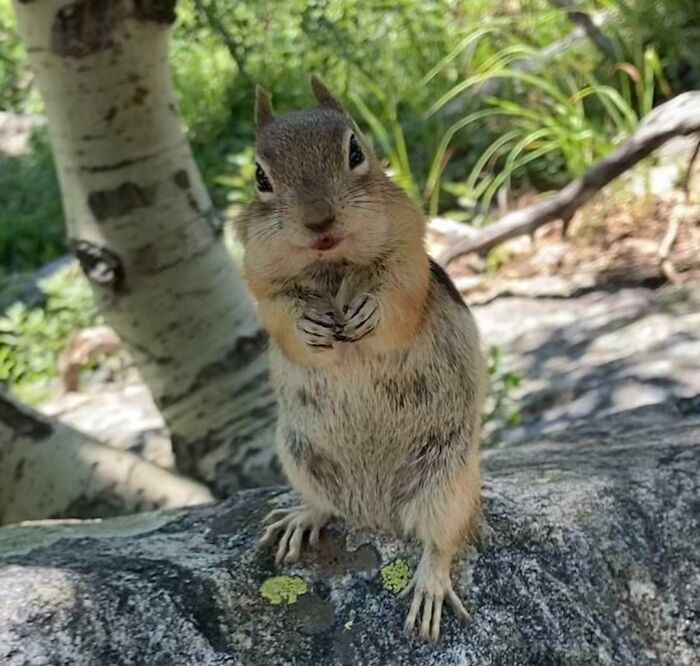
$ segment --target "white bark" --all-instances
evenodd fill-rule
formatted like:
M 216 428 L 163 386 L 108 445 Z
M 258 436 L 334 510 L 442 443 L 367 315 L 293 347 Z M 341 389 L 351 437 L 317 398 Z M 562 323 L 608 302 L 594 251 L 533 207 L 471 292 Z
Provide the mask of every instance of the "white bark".
M 168 508 L 211 501 L 213 497 L 205 486 L 174 474 L 142 459 L 130 452 L 108 447 L 63 424 L 52 422 L 0 394 L 0 525 L 29 520 L 66 517 L 79 518 L 118 515 L 159 508 Z
M 81 0 L 68 5 L 65 0 L 15 1 L 18 24 L 46 107 L 71 246 L 94 287 L 107 320 L 127 346 L 164 417 L 172 435 L 178 469 L 208 483 L 221 494 L 242 486 L 275 481 L 270 449 L 276 404 L 266 376 L 265 338 L 240 275 L 221 241 L 221 224 L 205 189 L 180 124 L 168 67 L 167 47 L 175 0 Z

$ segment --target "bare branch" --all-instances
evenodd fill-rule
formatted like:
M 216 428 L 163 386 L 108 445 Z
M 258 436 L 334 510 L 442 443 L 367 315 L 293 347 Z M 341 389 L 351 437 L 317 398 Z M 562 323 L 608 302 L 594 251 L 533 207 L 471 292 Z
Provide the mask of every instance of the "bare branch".
M 571 22 L 580 27 L 591 42 L 606 58 L 615 61 L 616 55 L 614 47 L 611 41 L 600 29 L 596 23 L 588 13 L 577 8 L 576 5 L 568 0 L 549 0 L 552 4 L 564 10 Z
M 195 6 L 197 10 L 203 14 L 213 31 L 219 35 L 236 66 L 241 77 L 248 82 L 252 81 L 245 68 L 244 63 L 244 58 L 240 46 L 219 16 L 214 2 L 204 2 L 204 0 L 195 0 Z
M 682 94 L 654 109 L 640 124 L 636 131 L 611 154 L 593 167 L 583 176 L 573 181 L 546 201 L 508 214 L 476 235 L 462 239 L 443 252 L 437 261 L 445 265 L 460 256 L 473 252 L 483 253 L 509 239 L 523 234 L 532 233 L 541 226 L 552 221 L 570 219 L 573 213 L 606 185 L 675 136 L 688 135 L 700 132 L 700 91 L 690 91 Z

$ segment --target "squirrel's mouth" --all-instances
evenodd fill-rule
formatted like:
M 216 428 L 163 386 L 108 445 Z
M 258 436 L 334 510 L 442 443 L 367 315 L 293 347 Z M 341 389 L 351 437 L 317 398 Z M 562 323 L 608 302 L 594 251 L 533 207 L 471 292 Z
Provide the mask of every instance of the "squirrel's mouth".
M 325 234 L 316 239 L 316 240 L 311 246 L 312 250 L 325 251 L 331 250 L 342 242 L 342 238 L 329 234 Z

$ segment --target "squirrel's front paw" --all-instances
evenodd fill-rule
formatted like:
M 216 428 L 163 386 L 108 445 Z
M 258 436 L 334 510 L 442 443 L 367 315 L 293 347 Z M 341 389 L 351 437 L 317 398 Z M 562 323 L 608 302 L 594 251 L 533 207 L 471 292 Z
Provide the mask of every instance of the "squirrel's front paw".
M 344 342 L 355 342 L 373 333 L 379 322 L 379 303 L 378 299 L 370 294 L 364 293 L 353 299 L 349 305 L 344 308 L 345 321 L 340 329 L 336 334 L 335 339 Z
M 303 341 L 311 351 L 318 352 L 331 349 L 335 340 L 335 334 L 338 327 L 335 314 L 330 307 L 319 304 L 309 304 L 304 310 L 297 322 L 297 329 Z

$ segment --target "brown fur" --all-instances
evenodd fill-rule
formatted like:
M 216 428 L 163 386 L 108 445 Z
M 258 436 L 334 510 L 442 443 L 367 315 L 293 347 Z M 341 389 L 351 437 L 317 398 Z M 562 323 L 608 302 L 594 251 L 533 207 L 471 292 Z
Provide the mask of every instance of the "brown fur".
M 268 98 L 258 96 L 258 158 L 274 191 L 260 194 L 236 224 L 245 249 L 245 275 L 258 303 L 259 316 L 271 337 L 271 377 L 279 396 L 278 452 L 285 472 L 305 503 L 268 528 L 265 539 L 271 541 L 282 531 L 277 559 L 293 560 L 298 556 L 303 533 L 309 531 L 313 543 L 322 524 L 334 514 L 352 524 L 417 536 L 424 544 L 424 554 L 411 586 L 415 594 L 406 627 L 411 630 L 422 605 L 421 635 L 437 638 L 443 598 L 460 616 L 467 614 L 450 585 L 449 570 L 454 554 L 478 523 L 480 490 L 478 449 L 480 413 L 485 383 L 485 368 L 473 319 L 444 272 L 430 262 L 424 248 L 425 219 L 419 207 L 388 179 L 366 140 L 329 92 L 316 80 L 314 88 L 319 108 L 273 118 Z M 343 241 L 330 251 L 312 250 L 321 223 Z M 366 159 L 355 170 L 348 167 L 349 133 L 354 132 Z

